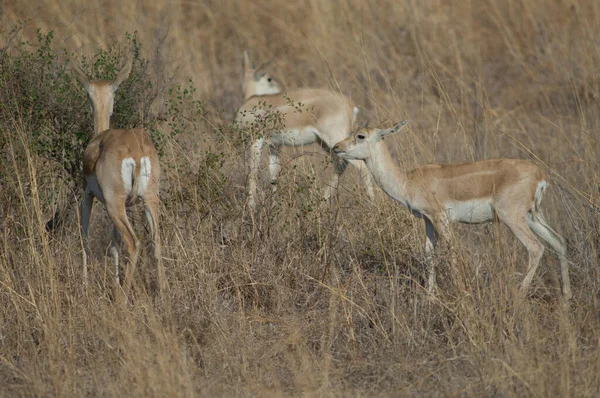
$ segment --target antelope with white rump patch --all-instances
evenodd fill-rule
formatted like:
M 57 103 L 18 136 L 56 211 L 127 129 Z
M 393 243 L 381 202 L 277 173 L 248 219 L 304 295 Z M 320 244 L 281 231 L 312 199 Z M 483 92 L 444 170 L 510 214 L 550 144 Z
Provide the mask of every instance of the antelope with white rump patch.
M 263 146 L 267 143 L 270 149 L 269 164 L 270 179 L 274 190 L 277 176 L 281 168 L 279 154 L 281 146 L 299 146 L 318 143 L 328 150 L 337 142 L 349 136 L 359 110 L 349 98 L 338 93 L 323 89 L 303 88 L 291 90 L 285 90 L 282 84 L 265 71 L 266 65 L 256 68 L 250 63 L 247 53 L 244 51 L 244 78 L 243 83 L 244 103 L 236 113 L 236 121 L 240 127 L 253 123 L 259 115 L 264 114 L 266 110 L 280 112 L 283 117 L 283 130 L 267 131 L 252 143 L 248 154 L 250 165 L 248 180 L 249 196 L 249 205 L 252 210 L 256 209 L 257 181 L 259 176 L 260 162 Z M 327 201 L 333 192 L 337 189 L 340 175 L 344 172 L 348 162 L 336 157 L 334 161 L 335 171 L 330 184 L 325 191 L 324 196 Z M 352 160 L 348 161 L 358 167 L 361 172 L 361 178 L 369 196 L 372 200 L 374 196 L 371 179 L 362 162 Z M 294 105 L 298 103 L 302 104 L 302 112 L 298 112 Z
M 130 74 L 132 61 L 128 60 L 126 64 L 118 73 L 114 81 L 89 81 L 84 73 L 77 64 L 70 65 L 76 78 L 85 87 L 90 102 L 94 125 L 94 136 L 84 151 L 83 168 L 85 192 L 81 208 L 81 223 L 84 246 L 84 280 L 87 285 L 87 258 L 89 251 L 87 239 L 89 224 L 94 198 L 105 204 L 109 216 L 114 226 L 110 250 L 114 260 L 116 282 L 119 284 L 119 246 L 122 238 L 126 250 L 128 263 L 125 281 L 127 291 L 139 255 L 140 245 L 126 214 L 126 207 L 132 205 L 141 198 L 145 207 L 145 213 L 151 232 L 154 248 L 154 255 L 157 262 L 158 282 L 162 292 L 165 282 L 162 268 L 159 223 L 159 205 L 158 186 L 160 171 L 158 155 L 154 145 L 143 129 L 110 129 L 110 118 L 113 112 L 115 93 L 119 86 Z
M 458 164 L 432 164 L 419 167 L 405 173 L 394 162 L 383 140 L 385 136 L 399 132 L 408 122 L 404 121 L 389 129 L 363 128 L 334 146 L 333 151 L 343 159 L 363 160 L 376 181 L 388 195 L 406 207 L 416 216 L 425 220 L 427 238 L 425 250 L 428 260 L 439 238 L 443 241 L 448 239 L 450 222 L 459 222 L 472 224 L 493 221 L 496 217 L 506 225 L 527 249 L 529 256 L 527 273 L 521 284 L 521 293 L 525 293 L 533 278 L 545 248 L 537 239 L 536 235 L 546 242 L 557 254 L 561 264 L 562 291 L 566 301 L 571 297 L 565 239 L 544 222 L 540 210 L 542 195 L 548 184 L 544 173 L 540 167 L 529 161 L 514 159 L 497 159 Z M 433 293 L 435 286 L 435 270 L 431 262 L 427 288 Z

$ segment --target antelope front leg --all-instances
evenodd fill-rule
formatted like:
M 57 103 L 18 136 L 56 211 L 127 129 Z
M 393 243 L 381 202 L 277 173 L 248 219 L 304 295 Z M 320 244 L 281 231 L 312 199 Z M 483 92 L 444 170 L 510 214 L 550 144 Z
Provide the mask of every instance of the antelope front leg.
M 88 232 L 91 213 L 93 205 L 94 196 L 86 190 L 81 207 L 81 212 L 80 217 L 82 238 L 83 244 L 83 273 L 84 285 L 87 286 L 88 284 L 88 269 L 87 260 L 89 255 Z
M 425 254 L 426 262 L 429 268 L 429 274 L 427 286 L 428 290 L 431 294 L 434 294 L 435 288 L 435 266 L 433 256 L 433 252 L 437 245 L 439 236 L 432 222 L 428 218 L 424 217 L 425 222 L 427 239 L 425 245 Z
M 438 217 L 435 224 L 435 228 L 439 235 L 440 239 L 443 243 L 445 247 L 445 249 L 449 251 L 450 261 L 453 267 L 456 267 L 457 263 L 456 253 L 453 247 L 451 240 L 450 222 L 446 216 Z
M 455 249 L 452 244 L 451 239 L 450 221 L 445 214 L 435 217 L 433 222 L 435 230 L 438 234 L 439 238 L 438 240 L 442 242 L 442 246 L 449 256 L 451 270 L 456 286 L 460 287 L 460 289 L 465 290 L 460 276 Z
M 280 156 L 280 147 L 273 145 L 269 145 L 269 168 L 270 182 L 272 186 L 273 192 L 276 192 L 277 188 L 277 180 L 279 173 L 281 169 Z
M 260 163 L 262 151 L 264 144 L 264 138 L 259 138 L 251 145 L 248 154 L 249 167 L 248 182 L 248 193 L 249 197 L 248 202 L 250 209 L 254 211 L 256 208 L 256 204 L 257 186 L 260 168 Z

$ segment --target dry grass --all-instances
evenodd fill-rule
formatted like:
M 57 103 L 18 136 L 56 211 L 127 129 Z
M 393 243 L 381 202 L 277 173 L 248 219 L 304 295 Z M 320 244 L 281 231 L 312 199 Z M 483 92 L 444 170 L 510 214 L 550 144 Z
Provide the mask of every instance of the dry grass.
M 188 142 L 228 154 L 222 170 L 228 181 L 221 188 L 212 173 L 201 173 L 201 152 L 173 143 L 164 160 L 169 183 L 162 209 L 163 254 L 170 287 L 168 300 L 159 301 L 146 280 L 152 268 L 151 256 L 144 252 L 131 304 L 119 307 L 111 298 L 109 261 L 106 256 L 110 226 L 100 205 L 92 219 L 93 255 L 92 285 L 86 290 L 82 287 L 80 238 L 75 215 L 54 236 L 44 233 L 44 225 L 59 202 L 67 200 L 68 190 L 52 177 L 53 169 L 27 153 L 28 131 L 0 129 L 4 141 L 0 223 L 0 393 L 5 396 L 209 396 L 373 396 L 595 396 L 600 389 L 599 236 L 600 214 L 589 207 L 598 202 L 600 158 L 600 2 L 571 0 L 389 1 L 346 0 L 289 2 L 277 0 L 218 0 L 176 2 L 47 0 L 40 2 L 4 0 L 2 19 L 7 23 L 33 16 L 27 31 L 54 29 L 61 45 L 87 54 L 137 28 L 151 58 L 182 81 L 192 76 L 212 115 Z M 568 240 L 574 298 L 568 309 L 561 306 L 557 258 L 547 252 L 526 302 L 517 302 L 517 287 L 525 271 L 526 253 L 504 226 L 455 227 L 461 270 L 457 280 L 442 266 L 438 278 L 441 293 L 431 301 L 423 288 L 424 225 L 379 192 L 377 206 L 367 204 L 353 169 L 345 176 L 339 204 L 330 209 L 318 205 L 319 189 L 325 181 L 327 157 L 316 148 L 304 149 L 313 156 L 296 157 L 301 152 L 289 150 L 278 195 L 266 195 L 259 217 L 252 219 L 245 210 L 243 158 L 231 135 L 219 142 L 219 128 L 228 124 L 241 100 L 241 50 L 248 48 L 263 61 L 275 55 L 275 72 L 290 87 L 323 85 L 350 95 L 361 107 L 360 120 L 385 123 L 406 118 L 412 121 L 407 133 L 390 141 L 398 161 L 406 168 L 426 162 L 454 162 L 499 157 L 531 158 L 543 165 L 555 183 L 544 204 L 548 219 Z M 135 229 L 145 235 L 140 216 Z

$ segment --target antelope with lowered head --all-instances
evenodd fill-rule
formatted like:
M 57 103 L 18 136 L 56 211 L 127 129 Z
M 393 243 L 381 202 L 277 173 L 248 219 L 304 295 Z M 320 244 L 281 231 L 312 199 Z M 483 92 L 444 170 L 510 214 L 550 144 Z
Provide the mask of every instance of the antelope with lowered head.
M 87 285 L 88 229 L 94 198 L 105 204 L 109 216 L 114 226 L 110 251 L 114 261 L 116 281 L 119 285 L 119 248 L 121 239 L 124 243 L 128 264 L 125 281 L 126 293 L 139 256 L 140 244 L 127 217 L 126 208 L 141 199 L 145 207 L 145 213 L 150 229 L 153 241 L 155 261 L 157 261 L 158 283 L 162 292 L 165 283 L 162 266 L 159 224 L 159 203 L 158 186 L 160 174 L 160 167 L 158 155 L 154 145 L 143 129 L 110 129 L 110 118 L 113 112 L 115 94 L 120 84 L 129 76 L 133 61 L 129 59 L 113 81 L 89 81 L 85 74 L 76 63 L 70 65 L 76 79 L 85 87 L 90 103 L 94 126 L 94 136 L 84 151 L 83 168 L 85 194 L 82 202 L 80 219 L 84 244 L 84 280 Z
M 557 253 L 561 267 L 562 291 L 566 302 L 571 296 L 565 240 L 546 223 L 542 216 L 540 209 L 543 193 L 548 185 L 547 178 L 541 168 L 532 162 L 516 159 L 497 159 L 458 164 L 433 164 L 421 166 L 405 173 L 394 162 L 383 140 L 385 136 L 398 132 L 409 122 L 403 121 L 388 129 L 366 128 L 360 129 L 351 136 L 335 145 L 332 150 L 343 159 L 363 160 L 376 181 L 388 195 L 406 207 L 416 216 L 424 219 L 427 237 L 425 249 L 428 259 L 439 238 L 448 241 L 450 222 L 459 222 L 472 224 L 493 221 L 496 217 L 506 225 L 527 249 L 529 257 L 527 273 L 521 284 L 521 293 L 525 293 L 533 278 L 544 250 L 536 235 L 548 244 Z M 435 269 L 431 262 L 427 288 L 433 293 L 435 286 Z
M 244 51 L 244 74 L 243 85 L 244 103 L 236 113 L 236 123 L 242 128 L 256 121 L 259 116 L 264 114 L 266 110 L 278 112 L 282 115 L 282 128 L 275 131 L 266 131 L 252 143 L 248 153 L 250 168 L 248 177 L 249 205 L 251 209 L 255 210 L 261 155 L 264 147 L 267 143 L 270 149 L 269 162 L 269 173 L 274 190 L 277 176 L 281 168 L 279 156 L 281 146 L 299 146 L 318 143 L 328 150 L 337 142 L 349 136 L 358 111 L 352 100 L 341 94 L 324 89 L 306 88 L 286 90 L 279 81 L 266 72 L 266 64 L 256 69 L 250 62 L 247 53 Z M 335 157 L 334 162 L 335 171 L 331 181 L 324 194 L 326 200 L 330 198 L 332 192 L 337 190 L 340 175 L 345 171 L 348 161 Z M 361 179 L 366 187 L 368 195 L 372 200 L 374 196 L 371 178 L 361 162 L 350 160 L 361 172 Z M 302 103 L 302 113 L 295 107 L 297 103 Z

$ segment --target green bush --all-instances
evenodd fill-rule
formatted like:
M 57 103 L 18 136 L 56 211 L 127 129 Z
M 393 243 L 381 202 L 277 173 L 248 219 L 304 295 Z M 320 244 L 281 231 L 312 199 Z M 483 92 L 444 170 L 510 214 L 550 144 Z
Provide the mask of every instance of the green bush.
M 29 133 L 28 144 L 33 153 L 48 161 L 58 163 L 64 172 L 63 178 L 71 182 L 81 181 L 82 154 L 93 133 L 93 125 L 85 90 L 73 78 L 67 67 L 71 61 L 78 62 L 91 80 L 111 80 L 119 70 L 125 57 L 133 57 L 133 67 L 129 78 L 122 84 L 117 93 L 111 126 L 122 128 L 143 127 L 152 133 L 154 142 L 161 143 L 160 132 L 156 127 L 156 119 L 150 113 L 150 107 L 158 93 L 147 73 L 148 61 L 141 56 L 141 46 L 135 34 L 126 34 L 125 44 L 115 43 L 105 50 L 100 48 L 91 59 L 70 54 L 64 49 L 55 50 L 53 32 L 44 33 L 38 29 L 36 42 L 16 40 L 25 22 L 19 23 L 9 34 L 9 44 L 0 54 L 0 123 L 9 131 L 19 128 Z M 6 132 L 1 135 L 0 147 L 4 147 L 7 141 Z
M 187 150 L 203 153 L 203 163 L 195 170 L 191 170 L 198 179 L 196 189 L 202 192 L 203 199 L 209 203 L 220 197 L 226 180 L 221 170 L 224 155 L 199 146 L 199 141 L 195 139 L 208 115 L 202 102 L 195 98 L 196 92 L 193 81 L 174 85 L 167 89 L 154 84 L 148 67 L 150 62 L 142 56 L 142 47 L 135 33 L 125 35 L 124 41 L 114 43 L 106 49 L 100 49 L 90 57 L 75 55 L 54 44 L 53 32 L 44 33 L 39 29 L 34 43 L 20 39 L 25 22 L 19 21 L 15 27 L 3 37 L 0 31 L 0 41 L 8 43 L 5 48 L 0 48 L 0 159 L 26 161 L 23 152 L 15 153 L 13 148 L 24 147 L 52 172 L 45 174 L 45 178 L 60 180 L 71 193 L 66 203 L 57 204 L 57 193 L 49 186 L 44 190 L 43 204 L 55 214 L 45 227 L 54 230 L 62 221 L 65 212 L 71 208 L 72 200 L 80 195 L 83 153 L 93 134 L 93 122 L 86 92 L 69 70 L 69 63 L 76 62 L 91 80 L 112 80 L 123 65 L 126 57 L 132 59 L 133 63 L 129 78 L 121 84 L 116 94 L 114 111 L 111 120 L 111 128 L 145 128 L 156 146 L 162 163 L 168 168 L 180 159 L 164 157 L 165 144 L 181 135 L 187 136 L 193 147 L 186 146 Z M 151 112 L 152 104 L 162 90 L 166 90 L 164 124 Z M 10 167 L 0 166 L 0 181 L 10 178 Z M 160 76 L 159 80 L 168 84 L 173 78 L 169 76 Z M 8 143 L 20 142 L 17 146 Z

